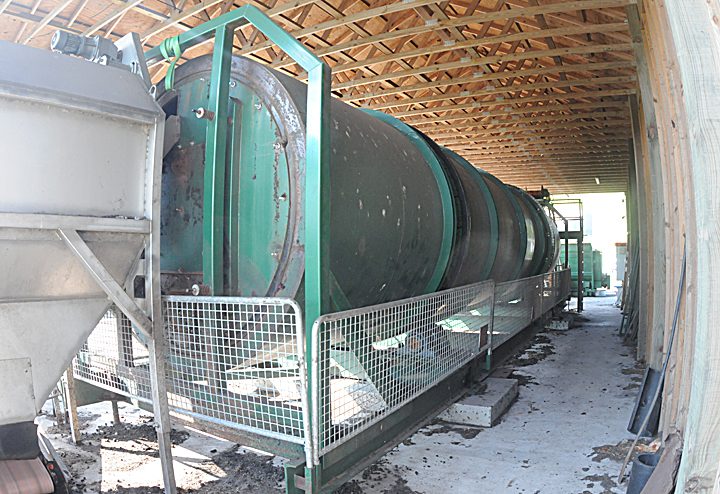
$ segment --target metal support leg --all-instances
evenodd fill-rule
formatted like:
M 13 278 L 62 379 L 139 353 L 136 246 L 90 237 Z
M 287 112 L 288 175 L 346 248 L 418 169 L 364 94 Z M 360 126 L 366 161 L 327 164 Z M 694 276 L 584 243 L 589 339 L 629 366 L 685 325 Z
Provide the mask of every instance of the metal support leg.
M 165 348 L 164 329 L 156 332 L 148 347 L 150 355 L 150 377 L 152 389 L 152 397 L 155 426 L 157 432 L 164 486 L 166 494 L 176 494 L 176 487 L 172 457 L 170 431 L 171 433 L 171 423 L 167 395 L 167 391 L 165 379 L 165 361 L 162 357 Z M 162 379 L 157 378 L 162 375 Z
M 71 437 L 74 444 L 79 444 L 80 440 L 80 427 L 77 409 L 77 403 L 72 365 L 65 371 L 65 383 L 66 405 L 69 417 L 69 421 L 71 433 Z
M 165 491 L 166 494 L 176 494 L 176 488 L 172 458 L 170 435 L 171 425 L 168 405 L 164 354 L 166 344 L 165 331 L 159 297 L 159 275 L 157 247 L 152 241 L 146 248 L 147 273 L 146 282 L 151 286 L 146 286 L 151 305 L 152 320 L 145 313 L 125 291 L 119 283 L 115 280 L 81 237 L 76 230 L 59 229 L 58 233 L 68 247 L 79 259 L 84 267 L 115 304 L 148 339 L 148 348 L 150 356 L 150 377 L 153 408 L 158 439 Z M 159 235 L 156 235 L 155 243 L 159 242 Z

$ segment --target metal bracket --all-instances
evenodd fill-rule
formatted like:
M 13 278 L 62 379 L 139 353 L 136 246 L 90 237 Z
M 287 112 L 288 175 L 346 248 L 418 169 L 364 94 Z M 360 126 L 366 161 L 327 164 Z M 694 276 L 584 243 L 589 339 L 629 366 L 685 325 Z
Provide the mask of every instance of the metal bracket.
M 108 296 L 127 316 L 130 320 L 148 339 L 152 338 L 153 323 L 109 272 L 81 237 L 76 230 L 60 228 L 56 231 L 60 237 L 81 262 L 83 266 Z

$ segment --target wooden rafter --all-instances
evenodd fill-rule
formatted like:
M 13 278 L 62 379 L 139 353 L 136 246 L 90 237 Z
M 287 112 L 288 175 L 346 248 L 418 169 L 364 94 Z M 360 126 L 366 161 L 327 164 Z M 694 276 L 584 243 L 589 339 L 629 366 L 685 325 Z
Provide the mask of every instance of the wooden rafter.
M 0 22 L 14 27 L 3 30 L 10 39 L 46 47 L 49 35 L 55 28 L 77 33 L 106 35 L 114 39 L 130 31 L 138 32 L 147 46 L 154 46 L 166 38 L 248 2 L 259 7 L 329 64 L 333 71 L 333 94 L 351 105 L 384 111 L 417 128 L 474 163 L 519 186 L 536 188 L 542 185 L 557 193 L 625 190 L 631 132 L 627 98 L 637 92 L 636 68 L 625 8 L 637 0 L 276 0 L 175 0 L 169 3 L 150 0 L 0 0 Z M 297 66 L 258 32 L 246 27 L 236 33 L 235 52 L 248 56 L 303 79 L 304 75 Z M 184 53 L 185 60 L 211 51 L 210 41 Z M 160 62 L 150 70 L 155 81 L 164 76 L 166 65 Z

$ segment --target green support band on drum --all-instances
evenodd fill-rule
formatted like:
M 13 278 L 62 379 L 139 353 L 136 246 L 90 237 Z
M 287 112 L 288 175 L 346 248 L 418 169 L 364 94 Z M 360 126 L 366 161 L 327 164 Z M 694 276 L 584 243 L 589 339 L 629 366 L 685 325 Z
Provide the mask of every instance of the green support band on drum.
M 508 198 L 513 207 L 519 227 L 520 240 L 519 243 L 520 248 L 517 266 L 512 279 L 517 279 L 522 271 L 527 248 L 527 232 L 524 214 L 523 216 L 522 210 L 511 190 L 501 181 L 498 178 L 484 170 L 478 168 L 479 171 L 499 186 L 499 187 Z
M 414 128 L 387 114 L 376 110 L 362 109 L 363 111 L 389 125 L 404 134 L 421 153 L 428 164 L 436 180 L 440 194 L 443 213 L 443 231 L 440 254 L 429 283 L 426 289 L 426 293 L 431 293 L 438 289 L 449 265 L 453 244 L 453 239 L 455 228 L 455 217 L 453 207 L 452 194 L 448 180 L 438 158 L 422 136 L 417 133 Z
M 506 191 L 514 208 L 519 227 L 520 238 L 519 247 L 519 256 L 517 268 L 514 275 L 514 278 L 519 278 L 522 273 L 523 266 L 525 263 L 525 257 L 527 254 L 527 226 L 525 220 L 525 216 L 516 196 L 504 183 L 500 182 L 502 186 Z
M 531 220 L 535 229 L 542 233 L 543 244 L 536 242 L 533 257 L 535 259 L 530 268 L 532 273 L 544 272 L 543 266 L 546 258 L 548 249 L 547 238 L 547 233 L 549 230 L 548 219 L 537 202 L 530 196 L 519 188 L 515 187 L 516 195 L 520 197 L 529 206 L 530 210 L 538 213 Z M 537 253 L 538 249 L 542 249 L 542 255 L 538 256 Z M 539 237 L 536 231 L 536 240 Z M 537 225 L 539 221 L 542 225 Z
M 488 210 L 490 227 L 490 240 L 489 253 L 485 261 L 483 272 L 483 279 L 489 278 L 496 258 L 499 243 L 497 209 L 491 193 L 480 173 L 484 173 L 465 159 L 453 151 L 447 148 L 442 148 L 444 152 L 454 157 L 457 161 L 474 176 L 478 178 L 477 183 L 480 188 Z

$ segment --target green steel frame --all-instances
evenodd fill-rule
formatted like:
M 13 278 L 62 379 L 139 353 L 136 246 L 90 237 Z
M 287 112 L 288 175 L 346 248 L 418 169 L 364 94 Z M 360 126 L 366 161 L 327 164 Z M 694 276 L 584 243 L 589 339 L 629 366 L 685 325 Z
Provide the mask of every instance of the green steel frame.
M 224 287 L 223 272 L 223 245 L 226 183 L 226 176 L 233 177 L 234 162 L 226 159 L 230 146 L 228 139 L 229 95 L 234 31 L 249 24 L 254 26 L 296 61 L 308 73 L 306 137 L 305 216 L 305 242 L 304 313 L 305 327 L 310 328 L 318 317 L 331 311 L 330 294 L 337 291 L 329 269 L 328 234 L 330 209 L 328 184 L 329 174 L 330 68 L 254 6 L 247 5 L 187 31 L 148 51 L 145 56 L 149 64 L 166 59 L 169 52 L 177 59 L 184 50 L 213 38 L 215 42 L 212 63 L 206 137 L 204 184 L 203 249 L 203 278 L 213 295 L 221 295 Z M 356 473 L 418 428 L 441 409 L 462 394 L 473 380 L 490 366 L 489 356 L 486 362 L 472 361 L 425 393 L 359 435 L 352 441 L 322 457 L 319 465 L 309 465 L 301 458 L 291 459 L 285 466 L 286 493 L 325 492 L 337 486 L 348 474 Z M 297 450 L 297 444 L 286 444 L 279 440 L 243 433 L 244 443 L 282 455 Z M 312 354 L 312 332 L 307 330 L 305 344 L 306 362 Z M 312 386 L 307 386 L 307 401 L 311 408 L 314 399 Z M 307 383 L 312 382 L 312 365 L 307 365 Z
M 306 167 L 305 190 L 314 192 L 306 195 L 305 210 L 305 327 L 310 327 L 319 316 L 329 311 L 329 287 L 328 239 L 329 211 L 328 188 L 329 164 L 329 128 L 330 69 L 326 64 L 254 6 L 246 5 L 196 27 L 171 39 L 173 45 L 180 46 L 174 52 L 175 56 L 189 48 L 211 38 L 215 40 L 213 55 L 208 112 L 207 135 L 205 155 L 203 241 L 203 279 L 214 295 L 221 295 L 223 288 L 223 249 L 225 188 L 228 124 L 228 95 L 230 79 L 234 30 L 249 24 L 255 27 L 299 64 L 308 74 L 306 137 Z M 304 466 L 306 490 L 317 492 L 321 486 L 318 468 Z M 148 64 L 165 59 L 161 44 L 145 53 Z M 311 340 L 308 336 L 306 343 L 306 356 L 311 354 Z M 293 485 L 294 475 L 290 475 L 287 490 L 296 490 Z M 308 400 L 312 402 L 312 394 L 308 388 Z M 308 365 L 308 383 L 312 379 Z

